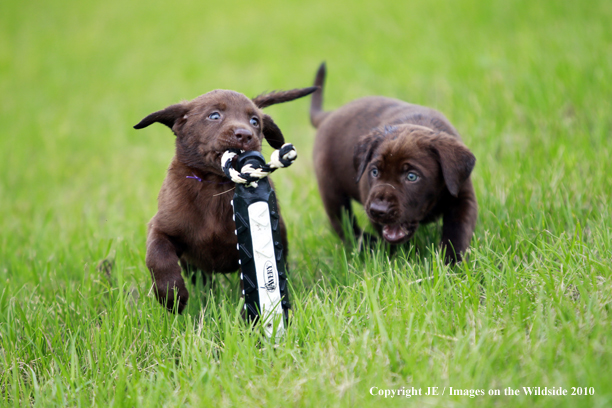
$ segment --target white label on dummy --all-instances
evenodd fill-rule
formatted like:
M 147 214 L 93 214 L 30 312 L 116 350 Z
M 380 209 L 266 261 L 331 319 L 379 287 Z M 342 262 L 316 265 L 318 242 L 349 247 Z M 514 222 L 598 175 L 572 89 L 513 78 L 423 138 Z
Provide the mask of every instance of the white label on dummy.
M 260 201 L 250 205 L 248 211 L 256 272 L 259 297 L 259 304 L 261 316 L 260 318 L 264 325 L 264 329 L 267 336 L 271 337 L 274 331 L 274 322 L 279 322 L 276 331 L 276 337 L 281 336 L 284 332 L 284 323 L 278 273 L 276 263 L 269 209 L 267 202 Z

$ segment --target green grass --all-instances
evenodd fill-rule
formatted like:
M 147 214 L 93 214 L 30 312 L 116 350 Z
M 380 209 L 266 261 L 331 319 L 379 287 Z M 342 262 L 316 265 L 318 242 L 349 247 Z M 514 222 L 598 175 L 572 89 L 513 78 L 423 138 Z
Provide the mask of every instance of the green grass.
M 6 0 L 0 6 L 0 405 L 9 406 L 304 406 L 481 406 L 606 407 L 612 405 L 612 132 L 612 3 L 608 1 L 459 1 L 367 2 L 291 1 L 225 2 L 31 1 Z M 239 276 L 217 276 L 211 285 L 190 287 L 192 296 L 184 316 L 168 315 L 150 295 L 150 277 L 144 263 L 146 223 L 156 211 L 156 196 L 173 153 L 173 135 L 161 124 L 139 132 L 131 127 L 148 113 L 217 88 L 231 88 L 252 96 L 268 90 L 308 86 L 321 60 L 329 65 L 324 106 L 330 110 L 360 96 L 382 94 L 437 108 L 450 118 L 478 159 L 473 179 L 481 208 L 469 261 L 451 269 L 443 265 L 437 251 L 438 225 L 420 230 L 414 247 L 391 257 L 383 250 L 365 254 L 343 247 L 328 227 L 312 172 L 311 153 L 314 135 L 307 116 L 308 99 L 268 109 L 301 156 L 294 166 L 273 176 L 289 230 L 293 320 L 285 338 L 274 346 L 240 320 Z M 594 396 L 504 396 L 503 389 L 529 387 L 594 387 Z M 447 387 L 443 396 L 386 399 L 370 395 L 370 388 L 405 388 Z M 448 396 L 448 389 L 502 389 L 502 396 Z M 109 275 L 97 267 L 103 259 L 114 265 Z

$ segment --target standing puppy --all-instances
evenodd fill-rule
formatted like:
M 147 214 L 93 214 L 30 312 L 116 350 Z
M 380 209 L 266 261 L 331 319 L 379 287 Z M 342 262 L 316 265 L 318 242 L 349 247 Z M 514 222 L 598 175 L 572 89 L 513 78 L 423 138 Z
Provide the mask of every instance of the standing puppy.
M 151 273 L 158 301 L 172 311 L 176 310 L 180 313 L 184 309 L 189 296 L 181 272 L 181 266 L 186 269 L 197 269 L 207 273 L 219 272 L 224 273 L 233 272 L 239 269 L 239 257 L 231 204 L 233 184 L 227 179 L 221 168 L 221 156 L 228 149 L 238 149 L 248 151 L 259 151 L 264 137 L 273 148 L 280 148 L 284 143 L 283 135 L 270 116 L 263 113 L 260 109 L 274 104 L 293 100 L 311 94 L 317 88 L 311 87 L 259 96 L 252 100 L 237 92 L 225 90 L 214 90 L 191 101 L 172 105 L 160 111 L 150 114 L 134 127 L 139 130 L 157 121 L 171 128 L 176 136 L 176 153 L 171 163 L 158 197 L 158 212 L 149 223 L 147 242 L 146 264 Z M 280 217 L 281 234 L 283 247 L 287 249 L 286 228 Z
M 419 225 L 443 218 L 442 246 L 448 262 L 460 261 L 469 245 L 477 220 L 477 204 L 470 176 L 475 164 L 475 157 L 463 143 L 457 131 L 442 114 L 432 109 L 389 98 L 377 96 L 357 99 L 332 112 L 322 111 L 322 90 L 326 71 L 323 63 L 315 77 L 315 85 L 320 88 L 313 94 L 310 115 L 313 126 L 318 129 L 314 150 L 314 163 L 323 204 L 334 229 L 341 238 L 345 239 L 341 221 L 342 212 L 346 212 L 351 220 L 354 234 L 359 237 L 361 231 L 351 213 L 351 199 L 361 203 L 376 231 L 390 244 L 402 244 L 412 238 Z

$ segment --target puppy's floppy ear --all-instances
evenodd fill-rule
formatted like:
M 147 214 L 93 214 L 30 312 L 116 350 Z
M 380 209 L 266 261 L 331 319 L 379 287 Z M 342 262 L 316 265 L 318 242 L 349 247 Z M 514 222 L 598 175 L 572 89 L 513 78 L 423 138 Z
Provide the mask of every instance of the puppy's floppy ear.
M 475 165 L 476 159 L 470 150 L 461 142 L 455 138 L 443 135 L 436 138 L 432 141 L 432 148 L 437 155 L 440 163 L 444 180 L 449 191 L 453 196 L 457 197 L 460 189 L 463 184 L 469 177 Z
M 361 138 L 355 147 L 353 161 L 356 172 L 356 182 L 358 184 L 366 168 L 372 157 L 373 152 L 376 150 L 383 140 L 382 136 L 379 132 L 375 131 Z
M 266 94 L 260 95 L 252 99 L 256 106 L 262 109 L 269 106 L 280 103 L 289 101 L 303 97 L 308 95 L 316 91 L 320 87 L 316 86 L 306 88 L 289 90 L 287 91 L 277 91 Z
M 188 112 L 188 108 L 183 104 L 179 103 L 179 104 L 172 105 L 162 110 L 153 113 L 147 116 L 134 126 L 135 129 L 141 129 L 146 127 L 155 122 L 161 123 L 167 126 L 171 129 L 177 120 L 181 118 Z
M 278 149 L 285 143 L 284 137 L 281 131 L 269 115 L 263 114 L 263 134 L 265 138 L 268 142 L 273 148 Z

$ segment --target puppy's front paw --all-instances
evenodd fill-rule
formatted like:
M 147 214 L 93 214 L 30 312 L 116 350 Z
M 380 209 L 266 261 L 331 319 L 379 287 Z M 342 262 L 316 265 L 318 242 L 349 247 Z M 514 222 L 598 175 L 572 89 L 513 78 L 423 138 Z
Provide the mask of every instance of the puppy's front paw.
M 462 262 L 465 256 L 465 250 L 460 252 L 456 252 L 451 244 L 449 244 L 440 246 L 444 253 L 445 263 L 452 266 L 458 263 Z
M 180 278 L 180 281 L 164 282 L 155 282 L 155 293 L 157 300 L 171 312 L 174 313 L 182 313 L 187 303 L 189 296 L 188 291 L 182 278 Z

